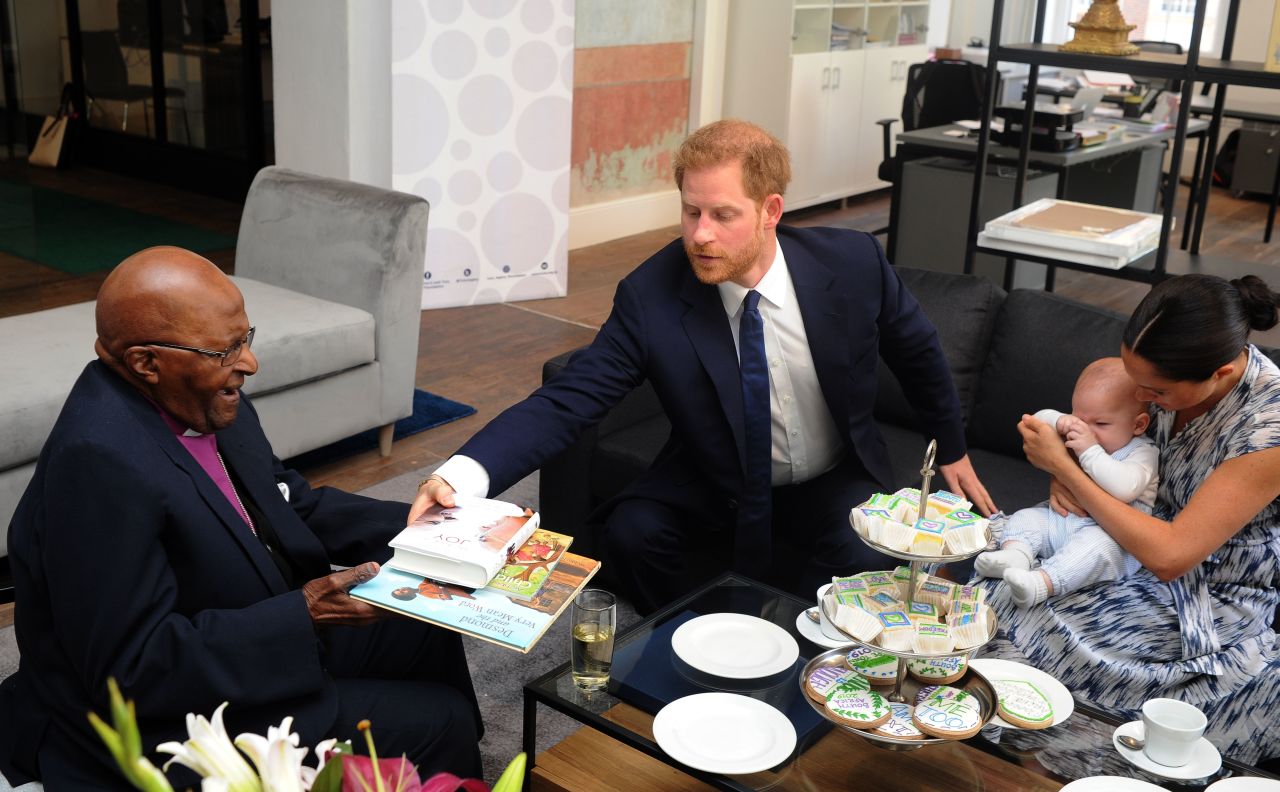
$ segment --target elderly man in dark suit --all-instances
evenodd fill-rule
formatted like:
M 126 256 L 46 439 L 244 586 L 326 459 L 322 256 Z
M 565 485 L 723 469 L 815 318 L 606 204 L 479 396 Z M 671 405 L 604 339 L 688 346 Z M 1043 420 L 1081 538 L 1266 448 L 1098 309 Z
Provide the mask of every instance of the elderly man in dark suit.
M 619 283 L 611 314 L 590 346 L 573 357 L 560 375 L 492 421 L 420 487 L 411 516 L 454 495 L 498 492 L 557 454 L 643 380 L 650 380 L 672 424 L 671 436 L 650 469 L 602 510 L 606 562 L 641 612 L 652 610 L 728 566 L 809 597 L 830 576 L 885 566 L 885 558 L 860 544 L 846 521 L 850 509 L 877 489 L 893 491 L 885 445 L 872 420 L 878 359 L 883 358 L 900 380 L 928 435 L 937 438 L 942 473 L 950 490 L 966 495 L 981 512 L 995 508 L 967 458 L 959 401 L 934 329 L 869 234 L 840 230 L 779 227 L 790 170 L 786 147 L 758 126 L 730 119 L 701 128 L 683 143 L 675 158 L 675 178 L 682 194 L 682 237 L 651 257 Z
M 238 288 L 209 261 L 177 248 L 152 248 L 123 261 L 104 282 L 97 300 L 97 360 L 87 366 L 68 397 L 10 526 L 9 549 L 16 589 L 16 628 L 22 667 L 0 687 L 0 766 L 12 782 L 36 776 L 51 790 L 125 786 L 86 719 L 87 711 L 107 712 L 107 679 L 113 676 L 136 706 L 146 752 L 165 740 L 185 740 L 185 713 L 210 714 L 225 700 L 228 733 L 260 733 L 290 714 L 305 746 L 327 737 L 352 738 L 359 719 L 373 718 L 384 754 L 406 753 L 427 772 L 445 768 L 464 775 L 479 775 L 479 716 L 459 637 L 416 622 L 382 618 L 387 612 L 349 598 L 347 590 L 377 573 L 388 539 L 404 525 L 408 506 L 317 488 L 277 461 L 241 386 L 259 367 L 251 347 L 253 333 Z

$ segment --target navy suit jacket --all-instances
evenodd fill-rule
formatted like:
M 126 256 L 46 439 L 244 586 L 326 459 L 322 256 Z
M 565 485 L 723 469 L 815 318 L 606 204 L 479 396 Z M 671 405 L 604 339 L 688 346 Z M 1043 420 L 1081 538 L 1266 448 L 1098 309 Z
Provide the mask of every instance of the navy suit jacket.
M 718 288 L 698 282 L 678 238 L 638 267 L 619 283 L 611 314 L 591 344 L 574 355 L 562 371 L 529 397 L 500 414 L 457 452 L 482 463 L 491 478 L 490 493 L 502 491 L 570 445 L 585 428 L 597 422 L 631 390 L 646 379 L 651 382 L 672 425 L 670 438 L 649 470 L 625 492 L 678 506 L 719 504 L 734 509 L 745 482 L 744 423 L 738 358 Z M 939 442 L 938 460 L 950 464 L 965 454 L 960 403 L 935 331 L 871 235 L 847 229 L 778 227 L 778 234 L 795 290 L 822 392 L 845 447 L 886 490 L 893 478 L 885 444 L 872 419 L 878 359 L 882 357 L 901 382 L 926 431 Z
M 228 733 L 262 732 L 291 714 L 306 746 L 327 737 L 337 712 L 336 689 L 321 663 L 322 648 L 301 591 L 290 588 L 265 548 L 194 458 L 181 446 L 149 400 L 96 360 L 79 377 L 38 460 L 36 471 L 9 528 L 9 554 L 17 592 L 16 629 L 22 666 L 5 684 L 0 720 L 11 761 L 31 773 L 30 760 L 38 755 L 46 773 L 57 762 L 111 761 L 85 719 L 89 709 L 107 717 L 107 678 L 113 676 L 136 705 L 145 747 L 185 738 L 185 713 L 209 715 L 225 700 Z M 387 558 L 386 541 L 405 524 L 407 505 L 377 501 L 326 488 L 312 490 L 300 475 L 284 469 L 273 455 L 250 401 L 243 397 L 236 422 L 218 434 L 219 452 L 277 535 L 281 549 L 297 569 L 297 584 L 330 573 L 330 563 L 351 564 Z M 289 487 L 287 502 L 278 484 Z

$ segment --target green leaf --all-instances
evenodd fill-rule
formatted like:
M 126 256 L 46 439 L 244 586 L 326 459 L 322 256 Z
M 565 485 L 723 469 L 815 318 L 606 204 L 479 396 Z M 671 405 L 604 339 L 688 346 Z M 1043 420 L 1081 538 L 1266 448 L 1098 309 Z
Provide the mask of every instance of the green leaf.
M 493 788 L 493 792 L 521 792 L 527 763 L 527 754 L 522 752 L 517 754 L 505 769 Z

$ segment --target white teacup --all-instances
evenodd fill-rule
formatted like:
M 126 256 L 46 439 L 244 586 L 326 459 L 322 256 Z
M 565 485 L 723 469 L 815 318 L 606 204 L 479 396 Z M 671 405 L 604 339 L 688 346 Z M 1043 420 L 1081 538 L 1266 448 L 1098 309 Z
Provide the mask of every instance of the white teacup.
M 834 641 L 848 642 L 848 638 L 838 631 L 828 618 L 827 609 L 834 606 L 828 595 L 832 586 L 830 582 L 820 587 L 816 593 L 817 604 L 820 620 L 820 630 L 824 636 Z
M 1193 705 L 1173 699 L 1157 698 L 1146 701 L 1141 708 L 1146 742 L 1144 752 L 1153 762 L 1170 767 L 1183 767 L 1191 761 L 1194 747 L 1208 726 L 1206 716 Z

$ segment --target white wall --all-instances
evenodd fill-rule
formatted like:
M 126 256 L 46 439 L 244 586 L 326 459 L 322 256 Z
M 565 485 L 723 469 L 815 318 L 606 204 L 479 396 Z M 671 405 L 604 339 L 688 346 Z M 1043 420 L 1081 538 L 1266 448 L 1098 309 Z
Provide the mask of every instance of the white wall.
M 391 184 L 391 12 L 389 3 L 358 0 L 276 0 L 272 3 L 273 77 L 276 163 L 306 172 L 390 188 Z

